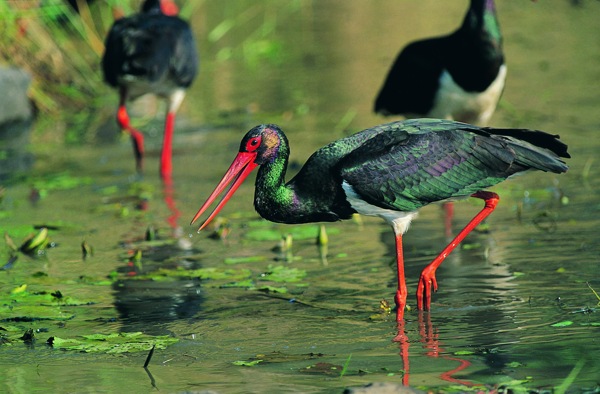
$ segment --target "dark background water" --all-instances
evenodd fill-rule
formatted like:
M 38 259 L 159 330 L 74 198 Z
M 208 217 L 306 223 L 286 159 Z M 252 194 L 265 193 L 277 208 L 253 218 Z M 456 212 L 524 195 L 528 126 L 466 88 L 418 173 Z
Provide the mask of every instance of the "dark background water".
M 560 134 L 572 155 L 566 175 L 530 174 L 509 181 L 495 188 L 503 200 L 487 222 L 490 231 L 474 233 L 438 270 L 439 291 L 433 298 L 431 314 L 406 313 L 407 361 L 401 358 L 394 319 L 372 319 L 381 299 L 394 300 L 393 238 L 387 225 L 373 218 L 328 225 L 329 241 L 326 262 L 311 238 L 294 240 L 292 263 L 280 261 L 271 249 L 279 242 L 252 240 L 247 224 L 256 220 L 252 205 L 253 185 L 243 186 L 223 212 L 232 229 L 226 241 L 216 241 L 188 226 L 190 219 L 218 181 L 236 153 L 241 136 L 256 123 L 279 123 L 291 140 L 292 162 L 302 164 L 315 149 L 337 138 L 387 120 L 371 113 L 373 100 L 396 53 L 411 40 L 450 32 L 461 22 L 468 2 L 410 1 L 268 1 L 205 1 L 188 10 L 203 61 L 200 75 L 184 103 L 176 126 L 173 189 L 165 189 L 157 175 L 162 112 L 141 127 L 147 132 L 148 155 L 144 180 L 135 179 L 130 143 L 126 138 L 111 144 L 62 145 L 43 137 L 44 130 L 37 130 L 32 149 L 38 158 L 31 175 L 40 179 L 62 174 L 89 182 L 67 190 L 52 190 L 35 204 L 30 203 L 31 180 L 6 186 L 0 229 L 54 223 L 60 226 L 50 237 L 60 246 L 48 251 L 46 259 L 20 259 L 12 270 L 0 273 L 0 291 L 6 293 L 26 282 L 30 291 L 55 291 L 95 302 L 91 305 L 63 308 L 76 317 L 61 323 L 53 320 L 18 323 L 19 328 L 48 328 L 40 337 L 135 331 L 176 336 L 182 341 L 155 354 L 151 367 L 158 389 L 169 392 L 209 389 L 225 392 L 322 392 L 374 381 L 402 382 L 402 371 L 409 371 L 409 384 L 446 387 L 460 383 L 495 385 L 527 378 L 526 388 L 559 386 L 577 364 L 573 390 L 594 387 L 600 379 L 598 301 L 586 283 L 599 291 L 599 152 L 600 2 L 537 1 L 497 4 L 508 68 L 507 85 L 491 125 L 501 127 L 526 127 Z M 8 392 L 54 391 L 71 392 L 151 391 L 150 379 L 141 367 L 146 353 L 121 356 L 56 351 L 39 344 L 33 348 L 16 343 L 0 348 L 0 385 Z M 289 294 L 277 295 L 237 287 L 225 288 L 192 279 L 171 283 L 127 280 L 124 254 L 151 224 L 172 244 L 144 251 L 144 271 L 158 267 L 223 268 L 228 257 L 263 256 L 257 261 L 226 265 L 238 270 L 249 269 L 253 279 L 281 264 L 307 271 L 300 285 L 288 283 Z M 440 208 L 426 207 L 405 238 L 409 302 L 413 306 L 418 273 L 445 244 Z M 151 196 L 146 211 L 138 211 L 130 198 L 132 186 L 146 188 Z M 455 228 L 465 224 L 480 206 L 467 202 L 457 204 Z M 89 285 L 79 277 L 104 278 L 117 269 L 122 280 L 110 286 Z M 350 359 L 344 376 L 310 367 L 320 362 L 342 366 Z M 83 239 L 94 246 L 94 258 L 81 260 L 80 245 Z M 254 367 L 235 366 L 234 361 L 265 360 Z M 113 103 L 107 100 L 108 124 L 112 125 Z M 267 225 L 284 235 L 291 227 Z M 567 320 L 574 322 L 565 328 L 551 325 Z M 33 276 L 38 270 L 48 274 L 44 280 Z M 461 372 L 443 375 L 466 363 Z

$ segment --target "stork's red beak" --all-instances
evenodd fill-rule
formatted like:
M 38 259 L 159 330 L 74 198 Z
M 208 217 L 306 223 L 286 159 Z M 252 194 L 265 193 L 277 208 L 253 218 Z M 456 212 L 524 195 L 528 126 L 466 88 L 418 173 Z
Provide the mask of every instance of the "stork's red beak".
M 196 214 L 190 224 L 194 223 L 214 201 L 219 194 L 235 179 L 234 182 L 210 215 L 198 229 L 200 231 L 207 226 L 214 217 L 218 214 L 252 170 L 258 166 L 254 161 L 257 152 L 239 152 L 220 182 Z

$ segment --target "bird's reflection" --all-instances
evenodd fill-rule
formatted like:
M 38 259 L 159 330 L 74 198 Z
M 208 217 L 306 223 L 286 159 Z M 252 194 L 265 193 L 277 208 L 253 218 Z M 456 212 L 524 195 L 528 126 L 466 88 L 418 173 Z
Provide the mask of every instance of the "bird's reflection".
M 178 222 L 179 217 L 180 218 L 181 214 L 177 206 L 176 201 L 174 197 L 175 193 L 175 188 L 171 174 L 162 178 L 163 182 L 163 200 L 166 206 L 169 210 L 170 214 L 167 218 L 167 222 L 173 231 L 177 232 L 179 227 Z
M 140 243 L 140 262 L 143 248 L 143 263 L 136 264 L 130 261 L 120 272 L 125 270 L 126 276 L 133 277 L 116 281 L 113 287 L 115 291 L 115 307 L 128 330 L 137 329 L 147 329 L 150 322 L 166 322 L 190 318 L 198 312 L 203 301 L 199 279 L 182 279 L 167 281 L 156 281 L 151 277 L 152 273 L 158 270 L 195 269 L 200 268 L 199 262 L 191 254 L 191 244 L 188 238 L 184 237 L 182 228 L 179 223 L 181 214 L 177 206 L 175 187 L 172 177 L 166 175 L 162 181 L 163 201 L 169 212 L 166 221 L 171 232 L 170 236 L 176 239 L 175 243 L 169 241 L 154 243 Z M 146 280 L 138 276 L 147 274 L 151 275 Z M 146 234 L 146 241 L 152 240 Z
M 459 364 L 456 368 L 442 372 L 439 376 L 441 379 L 454 384 L 458 384 L 468 386 L 474 386 L 477 384 L 464 380 L 454 378 L 454 375 L 468 368 L 472 364 L 468 361 L 455 356 L 444 355 L 444 351 L 440 346 L 441 344 L 437 328 L 433 326 L 429 312 L 418 311 L 418 326 L 419 340 L 424 350 L 427 357 L 444 359 L 458 362 Z M 402 385 L 409 386 L 410 372 L 409 355 L 410 341 L 406 333 L 405 324 L 405 319 L 397 323 L 397 331 L 396 335 L 392 340 L 398 344 L 404 372 L 402 380 Z

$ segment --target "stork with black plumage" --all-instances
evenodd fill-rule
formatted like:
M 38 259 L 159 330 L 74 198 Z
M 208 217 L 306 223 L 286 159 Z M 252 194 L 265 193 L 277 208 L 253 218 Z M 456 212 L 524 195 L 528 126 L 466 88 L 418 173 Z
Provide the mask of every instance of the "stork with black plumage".
M 402 237 L 420 208 L 431 203 L 471 197 L 484 200 L 485 206 L 422 272 L 418 283 L 417 294 L 417 308 L 430 310 L 432 290 L 437 290 L 436 270 L 448 254 L 486 217 L 494 210 L 499 200 L 498 194 L 484 190 L 514 175 L 533 170 L 562 173 L 568 169 L 561 157 L 569 157 L 566 146 L 554 135 L 532 130 L 483 128 L 453 121 L 434 119 L 415 119 L 376 126 L 331 143 L 315 152 L 293 179 L 286 183 L 285 176 L 290 152 L 287 138 L 278 126 L 269 124 L 254 127 L 242 139 L 239 152 L 224 177 L 193 218 L 193 224 L 229 185 L 233 183 L 216 207 L 199 229 L 203 229 L 218 213 L 253 169 L 259 167 L 256 180 L 254 204 L 257 211 L 265 219 L 280 223 L 332 222 L 349 218 L 355 213 L 380 217 L 391 225 L 395 234 L 398 288 L 395 296 L 398 322 L 403 319 L 407 296 L 404 272 Z
M 145 0 L 139 13 L 116 21 L 111 28 L 106 39 L 105 51 L 102 61 L 105 82 L 119 90 L 119 106 L 117 114 L 117 121 L 120 127 L 131 135 L 136 159 L 136 168 L 140 173 L 143 167 L 144 145 L 143 133 L 131 126 L 126 107 L 128 101 L 149 93 L 154 94 L 167 100 L 167 108 L 160 164 L 160 173 L 163 178 L 170 177 L 172 172 L 172 144 L 175 116 L 186 94 L 186 90 L 192 83 L 198 71 L 198 57 L 192 32 L 188 23 L 177 16 L 178 10 L 175 4 L 169 0 Z
M 393 64 L 375 101 L 374 111 L 383 115 L 401 115 L 408 118 L 422 117 L 446 119 L 451 119 L 477 125 L 487 125 L 494 112 L 503 91 L 506 75 L 501 33 L 493 0 L 471 0 L 469 8 L 459 29 L 449 35 L 416 41 L 406 46 L 400 53 Z

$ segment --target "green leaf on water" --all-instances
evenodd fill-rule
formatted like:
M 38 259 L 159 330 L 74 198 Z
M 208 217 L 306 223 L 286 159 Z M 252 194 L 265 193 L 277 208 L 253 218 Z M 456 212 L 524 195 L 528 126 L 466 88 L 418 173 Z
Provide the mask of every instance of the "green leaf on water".
M 178 342 L 179 340 L 170 336 L 153 336 L 144 334 L 140 332 L 133 332 L 129 333 L 93 334 L 83 335 L 77 338 L 67 338 L 53 337 L 49 339 L 49 343 L 51 343 L 53 348 L 70 351 L 76 351 L 90 353 L 105 353 L 114 354 L 140 352 L 150 350 L 154 345 L 156 349 L 164 349 L 168 346 Z
M 47 191 L 52 190 L 66 190 L 75 188 L 84 185 L 90 185 L 94 180 L 90 177 L 79 177 L 73 176 L 64 171 L 63 173 L 53 174 L 47 174 L 40 178 L 33 180 L 34 188 L 38 189 L 42 195 Z
M 270 229 L 258 229 L 256 230 L 252 230 L 246 233 L 245 237 L 251 240 L 256 241 L 277 241 L 282 238 L 282 233 L 276 230 Z
M 258 227 L 247 232 L 245 236 L 247 239 L 255 241 L 280 241 L 284 235 L 290 234 L 294 240 L 304 240 L 308 239 L 312 240 L 316 239 L 319 233 L 319 226 L 311 225 L 306 225 L 302 226 L 286 226 L 284 231 L 277 228 L 266 228 Z M 326 230 L 329 236 L 339 233 L 339 229 L 331 227 Z
M 169 279 L 176 280 L 180 278 L 199 278 L 205 280 L 213 280 L 217 281 L 221 280 L 236 281 L 247 279 L 251 277 L 251 271 L 247 269 L 237 269 L 213 267 L 208 267 L 192 270 L 187 270 L 182 268 L 174 269 L 168 269 L 162 268 L 153 272 L 131 278 L 134 280 L 162 280 Z
M 551 327 L 564 327 L 569 326 L 573 324 L 573 321 L 566 320 L 564 321 L 558 322 L 551 325 Z
M 467 243 L 462 245 L 461 248 L 464 250 L 470 250 L 477 249 L 481 247 L 481 243 L 476 242 L 474 243 Z
M 296 268 L 292 268 L 282 265 L 278 266 L 274 266 L 270 265 L 268 268 L 268 272 L 261 274 L 261 280 L 266 280 L 276 282 L 290 283 L 297 282 L 301 281 L 306 275 L 306 271 L 301 269 Z
M 262 360 L 258 359 L 260 360 L 246 361 L 241 360 L 232 362 L 232 364 L 238 366 L 242 366 L 251 367 L 256 365 L 262 362 L 264 360 Z
M 243 257 L 235 257 L 225 258 L 224 263 L 227 264 L 234 265 L 232 264 L 249 263 L 253 263 L 262 261 L 266 260 L 264 256 L 247 256 Z
M 476 353 L 473 351 L 465 350 L 461 350 L 463 351 L 457 351 L 452 354 L 459 356 L 466 355 L 472 355 Z
M 27 290 L 27 285 L 22 285 L 17 287 L 7 294 L 0 294 L 0 315 L 3 319 L 10 320 L 66 320 L 71 319 L 74 315 L 71 309 L 64 309 L 70 307 L 93 304 L 91 301 L 79 300 L 68 295 L 64 295 L 58 290 L 51 292 L 33 292 Z

